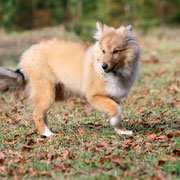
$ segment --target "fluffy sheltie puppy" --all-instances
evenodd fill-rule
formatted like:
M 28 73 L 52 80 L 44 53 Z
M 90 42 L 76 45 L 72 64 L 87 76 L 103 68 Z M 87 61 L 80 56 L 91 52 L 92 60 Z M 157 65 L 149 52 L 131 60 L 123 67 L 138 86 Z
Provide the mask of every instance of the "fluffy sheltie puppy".
M 72 93 L 77 95 L 84 96 L 90 104 L 98 110 L 107 114 L 110 118 L 110 122 L 114 129 L 120 134 L 132 134 L 132 131 L 128 131 L 121 125 L 121 114 L 120 99 L 128 95 L 138 75 L 140 63 L 140 48 L 132 31 L 132 26 L 130 25 L 126 27 L 122 26 L 116 29 L 97 22 L 96 26 L 97 30 L 94 37 L 97 41 L 93 44 L 88 44 L 82 42 L 58 39 L 56 38 L 42 41 L 34 45 L 24 52 L 22 56 L 18 67 L 19 71 L 15 73 L 20 73 L 24 75 L 24 81 L 26 82 L 26 86 L 29 90 L 34 110 L 33 114 L 36 124 L 42 135 L 47 136 L 54 135 L 47 126 L 46 113 L 54 101 L 58 100 L 62 100 Z

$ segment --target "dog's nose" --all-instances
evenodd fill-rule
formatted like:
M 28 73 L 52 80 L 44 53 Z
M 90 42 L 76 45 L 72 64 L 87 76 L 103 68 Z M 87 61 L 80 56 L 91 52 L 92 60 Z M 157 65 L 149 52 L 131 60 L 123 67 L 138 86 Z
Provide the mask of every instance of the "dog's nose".
M 102 67 L 104 71 L 105 70 L 108 68 L 108 64 L 104 63 L 103 63 Z

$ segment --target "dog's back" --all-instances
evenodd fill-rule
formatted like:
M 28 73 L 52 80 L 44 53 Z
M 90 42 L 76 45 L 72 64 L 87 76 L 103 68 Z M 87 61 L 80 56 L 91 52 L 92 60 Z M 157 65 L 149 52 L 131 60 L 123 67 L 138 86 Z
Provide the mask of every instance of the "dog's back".
M 19 65 L 20 70 L 23 72 L 27 81 L 28 85 L 34 84 L 36 82 L 36 86 L 39 86 L 39 81 L 48 81 L 55 85 L 60 83 L 64 85 L 69 90 L 74 92 L 81 93 L 78 91 L 82 88 L 83 74 L 83 62 L 86 50 L 89 46 L 89 44 L 86 44 L 79 41 L 62 40 L 55 38 L 53 39 L 45 40 L 33 46 L 24 53 L 21 58 Z

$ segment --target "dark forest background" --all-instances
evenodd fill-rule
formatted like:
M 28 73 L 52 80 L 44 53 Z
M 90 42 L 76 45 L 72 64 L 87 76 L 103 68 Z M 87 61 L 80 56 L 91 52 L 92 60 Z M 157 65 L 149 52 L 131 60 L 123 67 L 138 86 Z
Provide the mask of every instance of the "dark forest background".
M 132 24 L 146 31 L 151 27 L 155 26 L 164 25 L 175 25 L 180 24 L 180 0 L 112 0 L 47 0 L 0 0 L 0 26 L 5 28 L 6 31 L 19 31 L 63 24 L 64 24 L 66 28 L 74 31 L 79 34 L 88 38 L 89 30 L 94 29 L 95 23 L 98 20 L 113 26 L 119 26 L 119 24 Z

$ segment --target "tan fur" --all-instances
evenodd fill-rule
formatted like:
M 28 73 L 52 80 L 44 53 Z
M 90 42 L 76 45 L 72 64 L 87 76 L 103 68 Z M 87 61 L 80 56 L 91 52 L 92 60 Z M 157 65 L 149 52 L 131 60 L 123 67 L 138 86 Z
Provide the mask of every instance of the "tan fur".
M 96 35 L 97 42 L 94 44 L 86 44 L 78 41 L 62 40 L 56 38 L 47 40 L 44 40 L 25 51 L 20 60 L 19 67 L 25 76 L 27 83 L 27 87 L 30 92 L 30 98 L 32 99 L 34 110 L 34 119 L 42 135 L 45 133 L 45 124 L 46 126 L 45 117 L 47 111 L 55 100 L 61 100 L 68 97 L 72 93 L 86 97 L 91 104 L 100 111 L 107 113 L 110 117 L 114 117 L 118 116 L 119 110 L 119 103 L 121 98 L 125 96 L 120 93 L 112 91 L 110 87 L 111 82 L 120 89 L 128 94 L 137 76 L 139 56 L 139 47 L 132 34 L 126 27 L 116 29 L 97 23 L 98 34 Z M 102 63 L 106 62 L 110 66 L 115 66 L 116 76 L 113 72 L 105 73 L 102 68 Z M 130 78 L 130 82 L 128 79 L 123 82 L 123 78 L 128 78 L 125 76 L 135 76 Z M 116 49 L 120 50 L 116 55 L 111 53 Z M 123 128 L 120 121 L 119 128 Z M 102 52 L 103 49 L 105 53 Z M 124 70 L 123 68 L 127 66 Z

